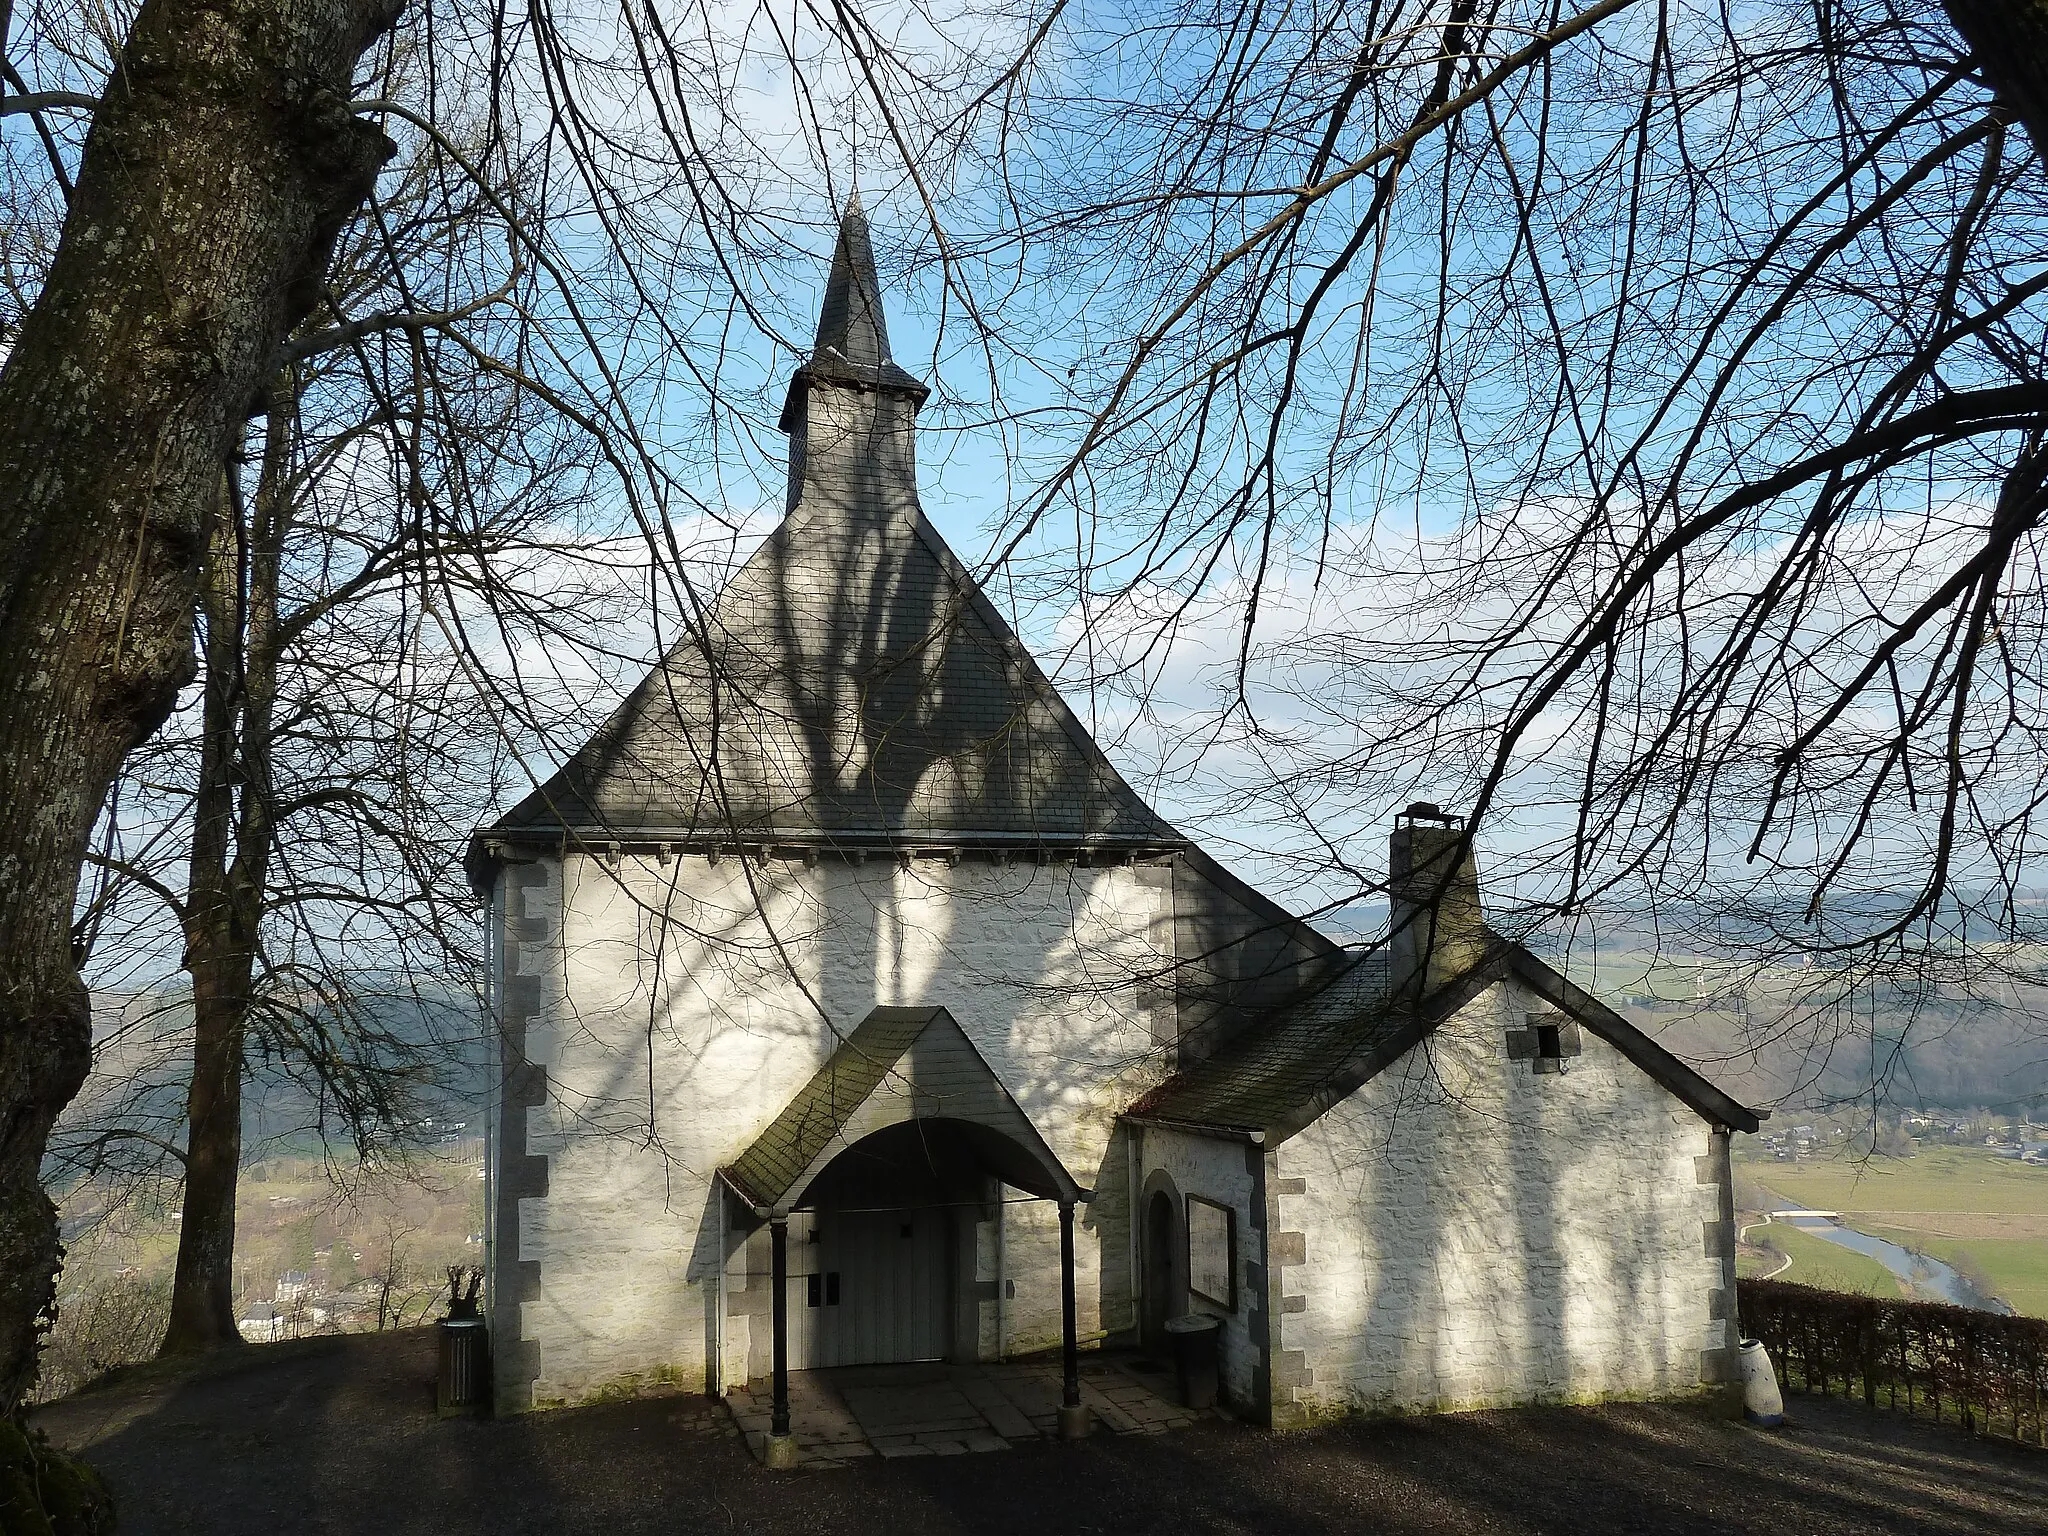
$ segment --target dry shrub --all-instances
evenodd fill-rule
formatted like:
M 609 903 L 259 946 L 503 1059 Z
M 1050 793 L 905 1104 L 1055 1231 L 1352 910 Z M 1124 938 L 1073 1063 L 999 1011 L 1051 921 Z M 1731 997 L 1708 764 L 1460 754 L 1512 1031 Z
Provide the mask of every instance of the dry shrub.
M 152 1358 L 164 1336 L 169 1316 L 171 1289 L 169 1276 L 147 1277 L 137 1272 L 93 1277 L 60 1294 L 57 1317 L 43 1344 L 40 1374 L 33 1399 L 43 1402 L 74 1393 L 114 1368 Z

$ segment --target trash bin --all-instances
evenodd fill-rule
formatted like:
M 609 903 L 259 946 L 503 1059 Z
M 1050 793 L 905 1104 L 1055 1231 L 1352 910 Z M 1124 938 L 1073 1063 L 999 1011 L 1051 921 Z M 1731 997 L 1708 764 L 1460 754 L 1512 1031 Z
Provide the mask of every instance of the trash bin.
M 1218 1348 L 1221 1320 L 1211 1315 L 1187 1314 L 1168 1320 L 1165 1325 L 1174 1357 L 1181 1399 L 1185 1406 L 1198 1410 L 1214 1407 L 1218 1397 Z
M 485 1321 L 479 1317 L 450 1317 L 438 1323 L 439 1369 L 437 1404 L 439 1412 L 443 1417 L 482 1413 L 488 1400 L 489 1359 Z

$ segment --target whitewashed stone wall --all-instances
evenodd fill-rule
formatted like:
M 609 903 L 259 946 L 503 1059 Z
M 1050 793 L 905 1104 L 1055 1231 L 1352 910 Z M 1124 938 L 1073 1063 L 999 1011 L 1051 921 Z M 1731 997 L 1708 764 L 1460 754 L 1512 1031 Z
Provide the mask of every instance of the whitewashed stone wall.
M 1174 1024 L 1154 985 L 1172 945 L 1171 883 L 1165 865 L 1090 868 L 975 858 L 868 859 L 628 854 L 615 861 L 576 852 L 545 866 L 560 916 L 552 932 L 507 948 L 507 965 L 548 977 L 524 1029 L 527 1059 L 545 1073 L 545 1097 L 524 1114 L 525 1146 L 495 1149 L 493 1198 L 517 1207 L 498 1221 L 492 1261 L 501 1410 L 574 1402 L 663 1382 L 715 1390 L 749 1350 L 721 1328 L 720 1274 L 738 1240 L 722 1230 L 713 1175 L 767 1125 L 853 1027 L 877 1004 L 946 1006 L 1079 1182 L 1098 1192 L 1079 1220 L 1077 1282 L 1083 1336 L 1132 1327 L 1127 1168 L 1114 1115 L 1164 1073 Z M 1004 1209 L 1005 1343 L 1011 1352 L 1056 1345 L 1060 1333 L 1056 1211 L 1030 1203 Z M 506 1174 L 521 1153 L 545 1160 L 544 1195 L 519 1194 Z
M 1235 1306 L 1228 1308 L 1189 1292 L 1188 1311 L 1220 1317 L 1219 1378 L 1225 1400 L 1237 1410 L 1261 1418 L 1266 1414 L 1262 1361 L 1265 1346 L 1264 1295 L 1264 1211 L 1256 1168 L 1265 1153 L 1246 1142 L 1181 1132 L 1158 1126 L 1144 1126 L 1142 1133 L 1143 1178 L 1141 1200 L 1149 1202 L 1151 1192 L 1162 1187 L 1158 1176 L 1164 1174 L 1175 1205 L 1176 1270 L 1185 1272 L 1186 1198 L 1198 1195 L 1226 1206 L 1233 1212 L 1236 1252 Z M 1142 1204 L 1137 1220 L 1145 1221 Z
M 1491 987 L 1432 1037 L 1274 1153 L 1269 1182 L 1279 1335 L 1273 1367 L 1274 1421 L 1293 1424 L 1345 1411 L 1424 1411 L 1535 1401 L 1654 1395 L 1693 1389 L 1701 1380 L 1703 1354 L 1729 1342 L 1711 1126 L 1589 1030 L 1563 1075 L 1540 1075 L 1507 1057 L 1504 1033 L 1546 1006 L 1513 982 Z

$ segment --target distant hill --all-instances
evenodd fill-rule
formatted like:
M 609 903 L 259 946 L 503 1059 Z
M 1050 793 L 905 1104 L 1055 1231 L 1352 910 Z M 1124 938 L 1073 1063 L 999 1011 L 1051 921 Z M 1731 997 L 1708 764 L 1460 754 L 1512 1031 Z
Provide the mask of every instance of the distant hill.
M 1587 919 L 1580 941 L 1566 955 L 1539 933 L 1527 941 L 1640 1027 L 1742 1101 L 1760 1107 L 1871 1104 L 1874 1086 L 1881 1109 L 1940 1108 L 2048 1115 L 2048 986 L 2000 983 L 1998 1001 L 1977 1000 L 1937 988 L 1924 998 L 1903 987 L 1859 991 L 1850 1002 L 1830 1009 L 1794 1002 L 1806 989 L 1805 973 L 1790 967 L 1758 977 L 1746 997 L 1729 981 L 1750 956 L 1735 942 L 1713 946 L 1676 938 L 1678 924 L 1661 927 L 1629 912 L 1611 911 Z M 1371 942 L 1386 933 L 1385 905 L 1356 902 L 1319 921 L 1320 926 L 1353 942 Z M 2019 912 L 2023 926 L 2048 919 L 2048 907 L 2029 901 Z M 1987 939 L 2001 936 L 1982 919 L 1966 925 Z M 1862 897 L 1873 913 L 1887 910 L 1884 896 Z
M 138 1170 L 161 1161 L 160 1143 L 183 1145 L 183 1103 L 190 1070 L 192 1015 L 188 994 L 170 990 L 94 996 L 94 1056 L 91 1074 L 54 1129 L 46 1174 L 61 1185 L 96 1153 L 116 1169 Z M 424 1120 L 480 1122 L 488 1082 L 481 1020 L 474 999 L 458 993 L 436 998 L 411 995 L 396 986 L 360 1002 L 345 1026 L 332 1012 L 310 1004 L 295 1027 L 307 1037 L 324 1030 L 357 1062 L 374 1063 L 401 1107 L 394 1133 L 401 1139 L 427 1145 L 442 1135 Z M 347 1136 L 330 1100 L 325 1102 L 298 1049 L 288 1055 L 252 1041 L 244 1090 L 243 1135 L 246 1155 L 258 1157 L 267 1146 Z
M 1910 1007 L 1898 1004 L 1804 1016 L 1753 1011 L 1747 1019 L 1707 1005 L 1621 1006 L 1623 1014 L 1740 1099 L 1755 1106 L 1832 1106 L 1859 1101 L 1891 1109 L 1930 1107 L 2010 1113 L 2048 1108 L 2048 989 L 2026 988 L 2008 1005 L 1945 999 Z

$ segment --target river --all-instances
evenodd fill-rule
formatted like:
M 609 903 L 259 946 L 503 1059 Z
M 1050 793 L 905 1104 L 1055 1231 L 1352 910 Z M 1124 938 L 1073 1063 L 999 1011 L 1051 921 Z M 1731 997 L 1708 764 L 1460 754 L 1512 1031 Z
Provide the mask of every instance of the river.
M 1773 1215 L 1796 1227 L 1874 1259 L 1907 1284 L 1914 1296 L 1999 1314 L 2012 1315 L 2013 1309 L 2004 1301 L 1984 1294 L 1951 1265 L 1879 1237 L 1850 1228 L 1828 1216 L 1796 1214 L 1808 1208 L 1789 1205 Z

